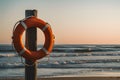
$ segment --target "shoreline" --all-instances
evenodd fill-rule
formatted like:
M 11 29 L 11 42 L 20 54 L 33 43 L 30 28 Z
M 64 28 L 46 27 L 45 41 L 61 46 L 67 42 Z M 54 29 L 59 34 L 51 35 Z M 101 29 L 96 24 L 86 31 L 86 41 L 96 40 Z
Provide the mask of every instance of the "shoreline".
M 92 76 L 94 77 L 90 76 L 92 77 L 88 76 L 89 77 L 85 76 L 86 77 L 82 76 L 84 77 L 56 77 L 42 78 L 37 78 L 37 80 L 120 80 L 120 76 L 117 77 L 111 76 L 104 77 L 100 76 Z M 5 78 L 0 78 L 0 80 L 24 80 L 24 78 L 22 77 L 3 77 Z

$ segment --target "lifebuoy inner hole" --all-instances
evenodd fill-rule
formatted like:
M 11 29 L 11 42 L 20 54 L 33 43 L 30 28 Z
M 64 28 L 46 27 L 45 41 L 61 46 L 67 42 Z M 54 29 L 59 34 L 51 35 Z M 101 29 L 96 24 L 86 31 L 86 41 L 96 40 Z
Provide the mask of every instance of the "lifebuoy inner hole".
M 45 37 L 43 31 L 38 28 L 37 29 L 37 50 L 41 49 L 43 46 L 45 42 Z
M 45 37 L 43 31 L 38 28 L 37 29 L 37 50 L 40 50 L 43 46 L 45 41 Z M 24 45 L 25 47 L 25 34 L 26 32 L 24 30 L 22 37 L 22 42 Z

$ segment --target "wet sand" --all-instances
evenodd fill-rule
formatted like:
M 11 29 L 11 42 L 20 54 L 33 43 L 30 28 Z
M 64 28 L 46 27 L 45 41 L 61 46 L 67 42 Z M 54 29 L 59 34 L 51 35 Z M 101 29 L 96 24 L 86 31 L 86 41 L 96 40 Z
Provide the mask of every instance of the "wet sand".
M 52 77 L 50 78 L 39 78 L 36 80 L 120 80 L 120 77 Z M 15 78 L 9 77 L 10 78 L 5 77 L 7 78 L 3 77 L 5 78 L 0 78 L 0 80 L 24 80 L 24 78 L 20 78 L 19 76 L 19 78 Z

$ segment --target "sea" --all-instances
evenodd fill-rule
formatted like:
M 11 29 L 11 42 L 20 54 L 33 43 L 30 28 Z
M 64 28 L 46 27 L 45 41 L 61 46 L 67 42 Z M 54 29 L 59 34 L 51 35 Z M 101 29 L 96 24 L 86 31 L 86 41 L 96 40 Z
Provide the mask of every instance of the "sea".
M 37 76 L 40 77 L 46 77 L 71 76 L 120 76 L 120 45 L 105 45 L 93 44 L 77 44 L 69 45 L 62 44 L 58 45 L 55 45 L 51 54 L 37 61 Z M 18 54 L 14 49 L 12 45 L 4 44 L 0 44 L 0 77 L 16 77 L 16 76 L 20 77 L 24 77 L 25 73 L 25 69 L 24 58 L 21 58 Z M 43 46 L 39 45 L 38 48 L 39 49 Z

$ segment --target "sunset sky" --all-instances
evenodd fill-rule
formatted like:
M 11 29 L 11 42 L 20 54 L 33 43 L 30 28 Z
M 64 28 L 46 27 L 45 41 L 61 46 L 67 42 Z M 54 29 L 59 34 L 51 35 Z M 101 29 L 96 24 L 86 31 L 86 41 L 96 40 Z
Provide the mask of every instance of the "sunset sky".
M 10 44 L 12 40 L 11 39 L 12 33 L 12 29 L 15 23 L 19 20 L 23 19 L 25 16 L 25 10 L 30 9 L 34 9 L 38 10 L 38 18 L 39 18 L 49 23 L 51 26 L 55 36 L 55 43 L 58 44 L 120 44 L 120 0 L 1 0 L 0 3 L 0 28 L 0 44 Z M 38 43 L 42 43 L 43 41 L 39 40 L 44 38 L 42 37 L 39 37 L 42 34 L 38 32 L 39 35 L 38 38 Z

